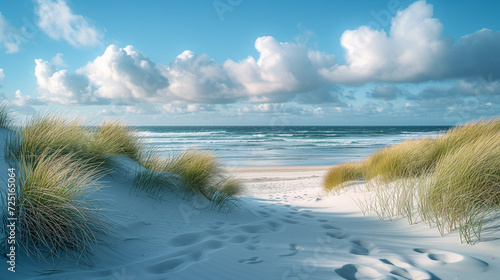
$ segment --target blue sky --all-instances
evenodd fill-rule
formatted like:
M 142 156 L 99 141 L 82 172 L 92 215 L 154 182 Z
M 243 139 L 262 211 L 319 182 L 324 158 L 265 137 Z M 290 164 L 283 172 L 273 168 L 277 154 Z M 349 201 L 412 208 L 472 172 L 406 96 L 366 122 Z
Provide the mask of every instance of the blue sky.
M 236 0 L 193 1 L 125 1 L 4 0 L 0 5 L 0 98 L 10 103 L 19 120 L 39 112 L 53 111 L 84 118 L 93 124 L 107 118 L 120 119 L 135 125 L 453 125 L 480 118 L 497 116 L 500 112 L 500 22 L 497 15 L 500 5 L 497 1 L 410 1 L 404 0 L 364 1 L 258 1 Z

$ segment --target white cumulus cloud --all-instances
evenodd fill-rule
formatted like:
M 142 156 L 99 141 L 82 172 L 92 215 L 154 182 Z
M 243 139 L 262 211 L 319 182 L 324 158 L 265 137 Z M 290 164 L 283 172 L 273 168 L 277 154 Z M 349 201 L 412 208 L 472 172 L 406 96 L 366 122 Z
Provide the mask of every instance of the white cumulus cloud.
M 98 97 L 115 101 L 115 102 L 124 104 L 140 100 L 148 100 L 157 98 L 158 91 L 167 87 L 169 83 L 167 79 L 162 75 L 154 62 L 132 46 L 128 46 L 124 48 L 120 48 L 115 45 L 110 45 L 106 50 L 103 55 L 90 62 L 85 66 L 75 71 L 89 80 L 96 89 L 94 94 Z
M 73 46 L 79 47 L 86 46 L 92 46 L 99 45 L 103 37 L 103 33 L 91 24 L 90 24 L 86 18 L 81 15 L 75 14 L 72 11 L 64 0 L 36 0 L 37 5 L 35 8 L 35 12 L 38 17 L 38 27 L 50 37 L 56 40 L 60 40 L 63 39 Z
M 35 75 L 37 79 L 38 88 L 41 94 L 41 99 L 45 101 L 67 105 L 76 104 L 85 104 L 102 103 L 94 94 L 92 86 L 85 75 L 74 73 L 70 73 L 66 70 L 58 70 L 50 63 L 41 59 L 36 59 Z
M 262 101 L 260 96 L 275 94 L 304 92 L 313 89 L 325 81 L 316 73 L 319 69 L 332 66 L 336 61 L 335 56 L 317 51 L 310 50 L 304 44 L 286 43 L 279 42 L 271 36 L 258 37 L 255 43 L 255 47 L 260 56 L 257 60 L 250 56 L 242 61 L 236 62 L 228 59 L 224 64 L 224 68 L 233 80 L 242 85 L 250 96 L 250 101 Z
M 15 94 L 11 103 L 17 106 L 27 106 L 38 105 L 42 105 L 45 104 L 36 98 L 33 98 L 29 95 L 27 95 L 23 94 L 20 90 L 16 90 Z
M 448 58 L 454 40 L 442 36 L 443 26 L 439 19 L 433 18 L 433 6 L 423 1 L 417 1 L 410 5 L 406 10 L 400 11 L 392 18 L 389 32 L 382 30 L 376 30 L 368 26 L 362 26 L 355 30 L 346 30 L 341 37 L 341 45 L 346 50 L 345 64 L 322 69 L 321 73 L 332 82 L 343 83 L 363 83 L 371 81 L 393 82 L 414 81 L 419 81 L 438 78 L 446 75 Z
M 244 96 L 244 91 L 242 87 L 234 82 L 223 67 L 205 54 L 199 55 L 187 50 L 176 57 L 174 61 L 170 63 L 168 67 L 164 66 L 160 67 L 162 74 L 169 80 L 170 84 L 168 88 L 163 89 L 158 92 L 158 100 L 162 102 L 180 101 L 191 103 L 232 103 Z
M 494 79 L 500 79 L 500 33 L 484 29 L 462 36 L 456 43 L 452 38 L 443 36 L 443 25 L 437 18 L 433 18 L 433 6 L 422 0 L 412 3 L 406 10 L 398 11 L 391 21 L 390 31 L 376 30 L 369 26 L 362 26 L 355 30 L 346 30 L 341 37 L 341 45 L 346 50 L 345 64 L 321 69 L 320 73 L 331 82 L 346 84 L 360 84 L 370 82 L 417 82 L 450 78 L 461 78 L 492 75 Z

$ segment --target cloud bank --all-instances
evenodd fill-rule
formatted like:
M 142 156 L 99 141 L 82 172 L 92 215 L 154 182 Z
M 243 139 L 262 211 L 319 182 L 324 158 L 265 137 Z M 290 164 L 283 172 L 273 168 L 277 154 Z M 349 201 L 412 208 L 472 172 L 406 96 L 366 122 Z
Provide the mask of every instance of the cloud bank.
M 280 42 L 271 36 L 258 37 L 254 43 L 259 57 L 250 56 L 239 61 L 227 60 L 220 64 L 205 54 L 199 54 L 186 50 L 167 65 L 158 64 L 132 46 L 121 48 L 115 45 L 108 46 L 104 53 L 72 73 L 57 68 L 64 66 L 61 53 L 50 63 L 41 59 L 36 60 L 35 73 L 42 101 L 63 104 L 103 104 L 126 105 L 126 111 L 133 114 L 164 113 L 185 113 L 212 110 L 214 104 L 255 103 L 238 109 L 240 114 L 275 112 L 286 109 L 299 115 L 305 112 L 282 105 L 288 102 L 308 105 L 328 104 L 333 112 L 352 110 L 353 114 L 378 114 L 396 111 L 410 115 L 432 108 L 480 108 L 487 109 L 488 97 L 499 95 L 500 89 L 500 32 L 483 29 L 463 36 L 457 41 L 443 35 L 443 25 L 439 19 L 433 17 L 433 6 L 421 0 L 396 13 L 392 19 L 388 30 L 377 30 L 370 26 L 361 26 L 354 30 L 345 30 L 339 41 L 345 52 L 344 63 L 340 65 L 335 55 L 312 49 L 304 43 Z M 38 0 L 39 26 L 54 39 L 63 39 L 76 46 L 93 45 L 100 43 L 101 34 L 81 16 L 73 14 L 63 1 Z M 343 96 L 342 87 L 363 85 L 374 83 L 374 88 L 366 93 L 367 103 L 354 109 L 348 102 L 356 99 L 351 95 Z M 424 83 L 434 81 L 451 81 L 456 84 L 448 87 L 429 87 L 412 94 L 402 90 L 396 83 Z M 312 114 L 321 115 L 329 110 L 325 106 L 307 111 Z M 396 109 L 394 101 L 408 100 L 405 106 Z

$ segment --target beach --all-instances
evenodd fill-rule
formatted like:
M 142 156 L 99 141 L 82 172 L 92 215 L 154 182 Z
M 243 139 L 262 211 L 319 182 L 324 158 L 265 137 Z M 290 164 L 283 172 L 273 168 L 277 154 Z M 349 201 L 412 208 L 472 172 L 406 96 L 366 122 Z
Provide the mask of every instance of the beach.
M 201 199 L 185 199 L 174 195 L 166 197 L 161 201 L 134 191 L 131 181 L 133 169 L 125 169 L 100 179 L 108 185 L 96 194 L 105 204 L 105 215 L 110 221 L 113 234 L 107 237 L 97 246 L 91 263 L 86 264 L 82 262 L 75 266 L 74 260 L 64 258 L 54 263 L 45 263 L 24 258 L 18 259 L 14 276 L 5 268 L 0 272 L 1 279 L 495 279 L 500 272 L 500 262 L 498 255 L 500 244 L 498 237 L 485 235 L 483 241 L 474 245 L 461 244 L 457 232 L 441 236 L 437 230 L 421 222 L 410 226 L 404 218 L 385 223 L 374 214 L 364 216 L 355 201 L 363 195 L 356 186 L 348 188 L 339 195 L 326 195 L 321 188 L 322 177 L 329 166 L 263 166 L 259 167 L 229 167 L 227 172 L 241 179 L 244 187 L 243 193 L 238 197 L 238 207 L 229 212 L 211 211 L 208 201 Z M 124 159 L 124 166 L 131 168 L 135 164 Z
M 105 1 L 27 0 L 1 2 L 0 18 L 0 280 L 337 280 L 500 280 L 500 19 L 500 1 L 363 0 L 353 1 L 244 1 L 240 0 L 188 1 Z

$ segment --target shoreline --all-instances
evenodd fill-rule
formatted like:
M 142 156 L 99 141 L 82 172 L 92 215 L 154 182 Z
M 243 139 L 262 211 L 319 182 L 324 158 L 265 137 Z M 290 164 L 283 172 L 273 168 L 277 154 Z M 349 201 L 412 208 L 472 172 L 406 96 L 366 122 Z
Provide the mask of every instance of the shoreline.
M 318 196 L 323 190 L 321 186 L 323 178 L 327 171 L 332 166 L 320 165 L 307 165 L 305 166 L 262 166 L 236 167 L 226 168 L 227 172 L 241 182 L 244 190 L 241 195 L 245 197 L 260 196 L 264 194 L 275 194 L 295 192 L 299 192 L 306 189 L 313 192 Z
M 284 171 L 291 170 L 295 171 L 306 170 L 312 170 L 328 168 L 329 168 L 335 165 L 334 164 L 330 165 L 270 165 L 248 166 L 225 166 L 223 167 L 230 170 L 241 171 L 259 171 L 263 170 L 272 171 L 270 170 L 277 171 Z

